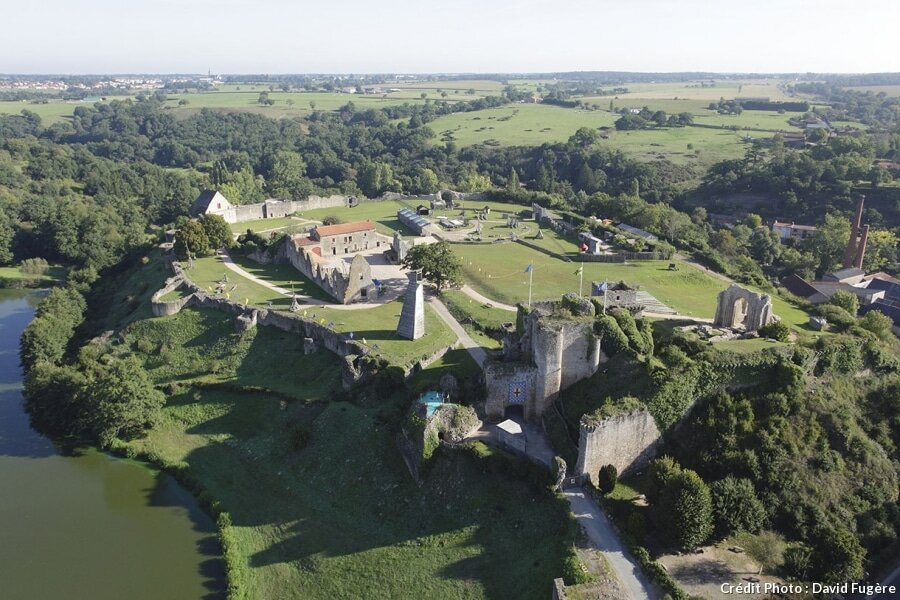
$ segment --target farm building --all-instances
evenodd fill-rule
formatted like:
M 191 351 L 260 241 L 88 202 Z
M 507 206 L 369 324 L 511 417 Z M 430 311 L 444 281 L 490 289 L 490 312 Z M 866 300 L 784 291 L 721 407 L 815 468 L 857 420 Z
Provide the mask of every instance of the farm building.
M 374 248 L 380 247 L 381 243 L 375 235 L 375 226 L 370 220 L 350 223 L 318 226 L 311 231 L 310 238 L 318 243 L 323 256 L 333 256 L 354 253 Z
M 632 226 L 624 223 L 619 223 L 617 227 L 621 230 L 626 232 L 634 236 L 650 241 L 654 242 L 658 240 L 657 236 L 654 235 L 646 231 Z
M 412 210 L 407 208 L 402 208 L 397 213 L 397 217 L 400 222 L 418 235 L 424 235 L 425 228 L 429 225 L 429 222 L 424 218 Z
M 771 224 L 772 231 L 779 235 L 782 243 L 792 240 L 801 240 L 805 239 L 817 231 L 817 227 L 813 226 L 782 222 L 776 220 Z

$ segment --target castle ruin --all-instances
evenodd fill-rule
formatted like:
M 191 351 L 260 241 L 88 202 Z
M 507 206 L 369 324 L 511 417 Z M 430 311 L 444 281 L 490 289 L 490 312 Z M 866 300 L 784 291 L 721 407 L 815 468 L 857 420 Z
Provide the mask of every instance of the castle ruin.
M 773 312 L 771 295 L 753 292 L 736 284 L 731 284 L 728 288 L 718 294 L 716 314 L 713 324 L 718 327 L 742 328 L 749 332 L 755 331 L 777 319 Z
M 564 297 L 563 301 L 535 302 L 530 310 L 520 305 L 516 331 L 509 332 L 505 341 L 503 360 L 486 362 L 484 372 L 487 396 L 485 406 L 488 417 L 499 420 L 503 418 L 508 407 L 521 405 L 526 419 L 537 420 L 563 390 L 596 372 L 602 357 L 598 341 L 593 332 L 594 308 L 590 302 L 573 295 Z

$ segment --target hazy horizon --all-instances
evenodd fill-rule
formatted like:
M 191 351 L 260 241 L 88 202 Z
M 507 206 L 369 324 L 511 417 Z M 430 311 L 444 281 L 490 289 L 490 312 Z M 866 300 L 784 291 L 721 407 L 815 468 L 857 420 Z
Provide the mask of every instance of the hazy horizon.
M 576 0 L 549 3 L 527 0 L 486 4 L 469 0 L 433 5 L 407 0 L 385 0 L 376 4 L 357 0 L 302 6 L 283 0 L 191 0 L 139 0 L 126 4 L 105 0 L 89 0 L 81 3 L 47 0 L 41 3 L 18 3 L 5 12 L 5 34 L 0 40 L 0 74 L 195 74 L 202 73 L 257 74 L 343 73 L 362 74 L 408 73 L 447 74 L 538 73 L 583 71 L 674 72 L 711 72 L 725 74 L 838 73 L 898 72 L 900 67 L 893 29 L 900 20 L 900 2 L 861 0 L 850 7 L 835 0 L 761 0 L 732 14 L 718 5 L 701 0 L 673 3 L 662 0 L 641 0 L 630 4 Z

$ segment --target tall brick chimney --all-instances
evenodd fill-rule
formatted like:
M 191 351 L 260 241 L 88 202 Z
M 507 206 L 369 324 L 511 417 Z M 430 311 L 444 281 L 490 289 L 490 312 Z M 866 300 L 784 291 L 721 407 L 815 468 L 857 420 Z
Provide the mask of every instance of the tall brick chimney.
M 865 225 L 863 228 L 856 255 L 856 259 L 854 263 L 854 266 L 861 269 L 863 268 L 863 262 L 865 254 L 868 235 L 869 233 L 869 225 Z
M 865 195 L 860 195 L 858 202 L 854 221 L 851 225 L 850 235 L 842 264 L 843 268 L 848 268 L 854 265 L 854 260 L 858 253 L 857 241 L 861 232 L 862 224 L 862 215 L 865 198 Z

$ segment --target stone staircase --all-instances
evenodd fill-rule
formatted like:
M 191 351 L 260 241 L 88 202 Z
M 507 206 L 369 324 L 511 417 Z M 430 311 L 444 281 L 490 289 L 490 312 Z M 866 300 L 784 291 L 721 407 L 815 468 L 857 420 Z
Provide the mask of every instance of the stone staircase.
M 643 306 L 647 312 L 663 314 L 678 314 L 675 310 L 662 303 L 652 295 L 645 291 L 637 291 L 636 298 L 637 303 Z

